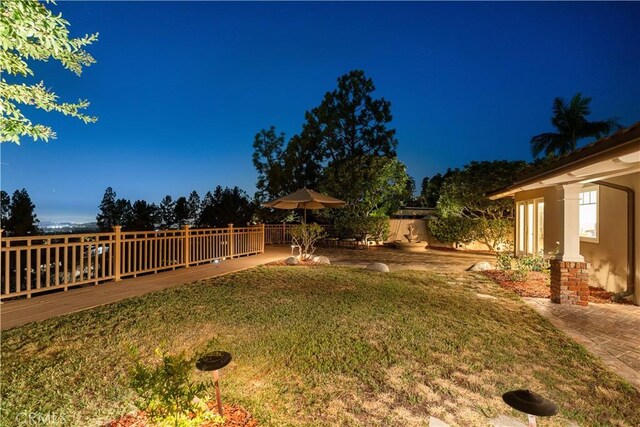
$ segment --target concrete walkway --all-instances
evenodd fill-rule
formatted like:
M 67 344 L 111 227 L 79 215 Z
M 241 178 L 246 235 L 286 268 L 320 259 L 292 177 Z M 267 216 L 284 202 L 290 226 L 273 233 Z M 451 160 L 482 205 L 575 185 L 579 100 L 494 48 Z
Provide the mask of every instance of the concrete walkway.
M 588 307 L 554 304 L 549 299 L 533 298 L 523 298 L 525 302 L 576 341 L 584 346 L 591 352 L 601 358 L 605 364 L 640 390 L 640 307 L 631 305 L 589 303 Z
M 4 330 L 29 323 L 79 311 L 156 291 L 247 269 L 285 258 L 291 254 L 291 248 L 287 246 L 267 246 L 264 253 L 259 255 L 230 259 L 217 264 L 207 264 L 126 279 L 119 282 L 109 282 L 72 289 L 66 292 L 58 292 L 35 296 L 30 299 L 23 299 L 4 302 L 0 305 L 0 328 Z

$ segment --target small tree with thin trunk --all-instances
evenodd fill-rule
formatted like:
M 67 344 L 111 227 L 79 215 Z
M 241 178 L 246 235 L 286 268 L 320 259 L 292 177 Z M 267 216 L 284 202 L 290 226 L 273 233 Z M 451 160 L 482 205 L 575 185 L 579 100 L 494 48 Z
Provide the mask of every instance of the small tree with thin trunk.
M 324 228 L 316 223 L 310 224 L 300 224 L 295 226 L 291 229 L 292 245 L 298 249 L 299 253 L 298 255 L 301 260 L 309 260 L 315 251 L 315 245 L 319 239 L 321 239 L 326 235 Z

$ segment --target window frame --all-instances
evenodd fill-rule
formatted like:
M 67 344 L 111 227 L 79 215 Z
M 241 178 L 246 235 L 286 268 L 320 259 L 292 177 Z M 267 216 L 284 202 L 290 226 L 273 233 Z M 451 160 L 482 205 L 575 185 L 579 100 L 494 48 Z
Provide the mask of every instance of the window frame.
M 596 185 L 590 185 L 584 187 L 580 190 L 580 194 L 595 191 L 595 197 L 596 199 L 595 204 L 596 216 L 595 233 L 595 237 L 586 236 L 581 234 L 579 236 L 581 242 L 594 243 L 599 243 L 600 231 L 599 232 L 600 220 L 599 216 L 600 208 L 600 186 Z M 579 203 L 578 216 L 578 227 L 580 227 L 580 206 L 584 206 Z
M 544 208 L 545 200 L 543 196 L 530 199 L 520 200 L 516 201 L 516 234 L 515 238 L 516 242 L 515 252 L 517 256 L 526 255 L 544 255 Z M 539 210 L 542 204 L 542 217 L 540 219 Z M 528 207 L 532 206 L 532 214 Z M 540 238 L 540 232 L 542 232 L 542 240 Z M 543 247 L 539 247 L 541 242 Z M 542 218 L 542 224 L 539 223 Z M 531 242 L 528 241 L 531 236 Z M 528 217 L 531 213 L 531 218 Z

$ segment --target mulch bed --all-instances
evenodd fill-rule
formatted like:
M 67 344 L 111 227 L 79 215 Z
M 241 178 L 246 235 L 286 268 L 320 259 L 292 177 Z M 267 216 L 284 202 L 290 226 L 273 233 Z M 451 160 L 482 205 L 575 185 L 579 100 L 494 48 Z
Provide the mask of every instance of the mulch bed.
M 502 287 L 513 291 L 520 296 L 524 297 L 545 298 L 550 298 L 550 292 L 549 277 L 545 273 L 539 272 L 529 272 L 526 280 L 521 282 L 511 280 L 509 272 L 498 270 L 493 270 L 483 272 L 491 279 Z M 600 288 L 590 286 L 589 302 L 596 303 L 613 303 L 611 297 L 615 294 Z M 623 299 L 618 303 L 627 304 L 634 304 L 630 301 Z
M 229 405 L 223 404 L 224 427 L 256 427 L 260 424 L 244 409 L 235 405 Z M 128 414 L 114 421 L 107 423 L 102 427 L 142 427 L 153 426 L 148 419 L 147 415 L 143 410 L 135 414 Z M 220 424 L 205 422 L 199 427 L 221 427 Z M 217 411 L 215 402 L 206 402 L 209 409 L 213 411 Z
M 549 279 L 547 275 L 541 272 L 529 272 L 526 280 L 521 282 L 511 280 L 510 272 L 499 270 L 484 271 L 485 274 L 502 287 L 513 291 L 520 296 L 524 297 L 545 298 L 550 298 L 550 292 Z

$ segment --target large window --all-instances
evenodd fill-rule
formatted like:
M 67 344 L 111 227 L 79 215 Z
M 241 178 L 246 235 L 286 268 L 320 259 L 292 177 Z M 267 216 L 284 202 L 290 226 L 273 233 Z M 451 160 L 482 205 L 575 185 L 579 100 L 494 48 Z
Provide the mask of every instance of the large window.
M 518 255 L 527 254 L 544 254 L 544 198 L 536 199 L 518 202 L 516 212 L 517 230 L 516 245 Z
M 598 199 L 599 194 L 598 187 L 588 187 L 581 191 L 579 197 L 579 231 L 581 240 L 596 242 L 598 241 Z

